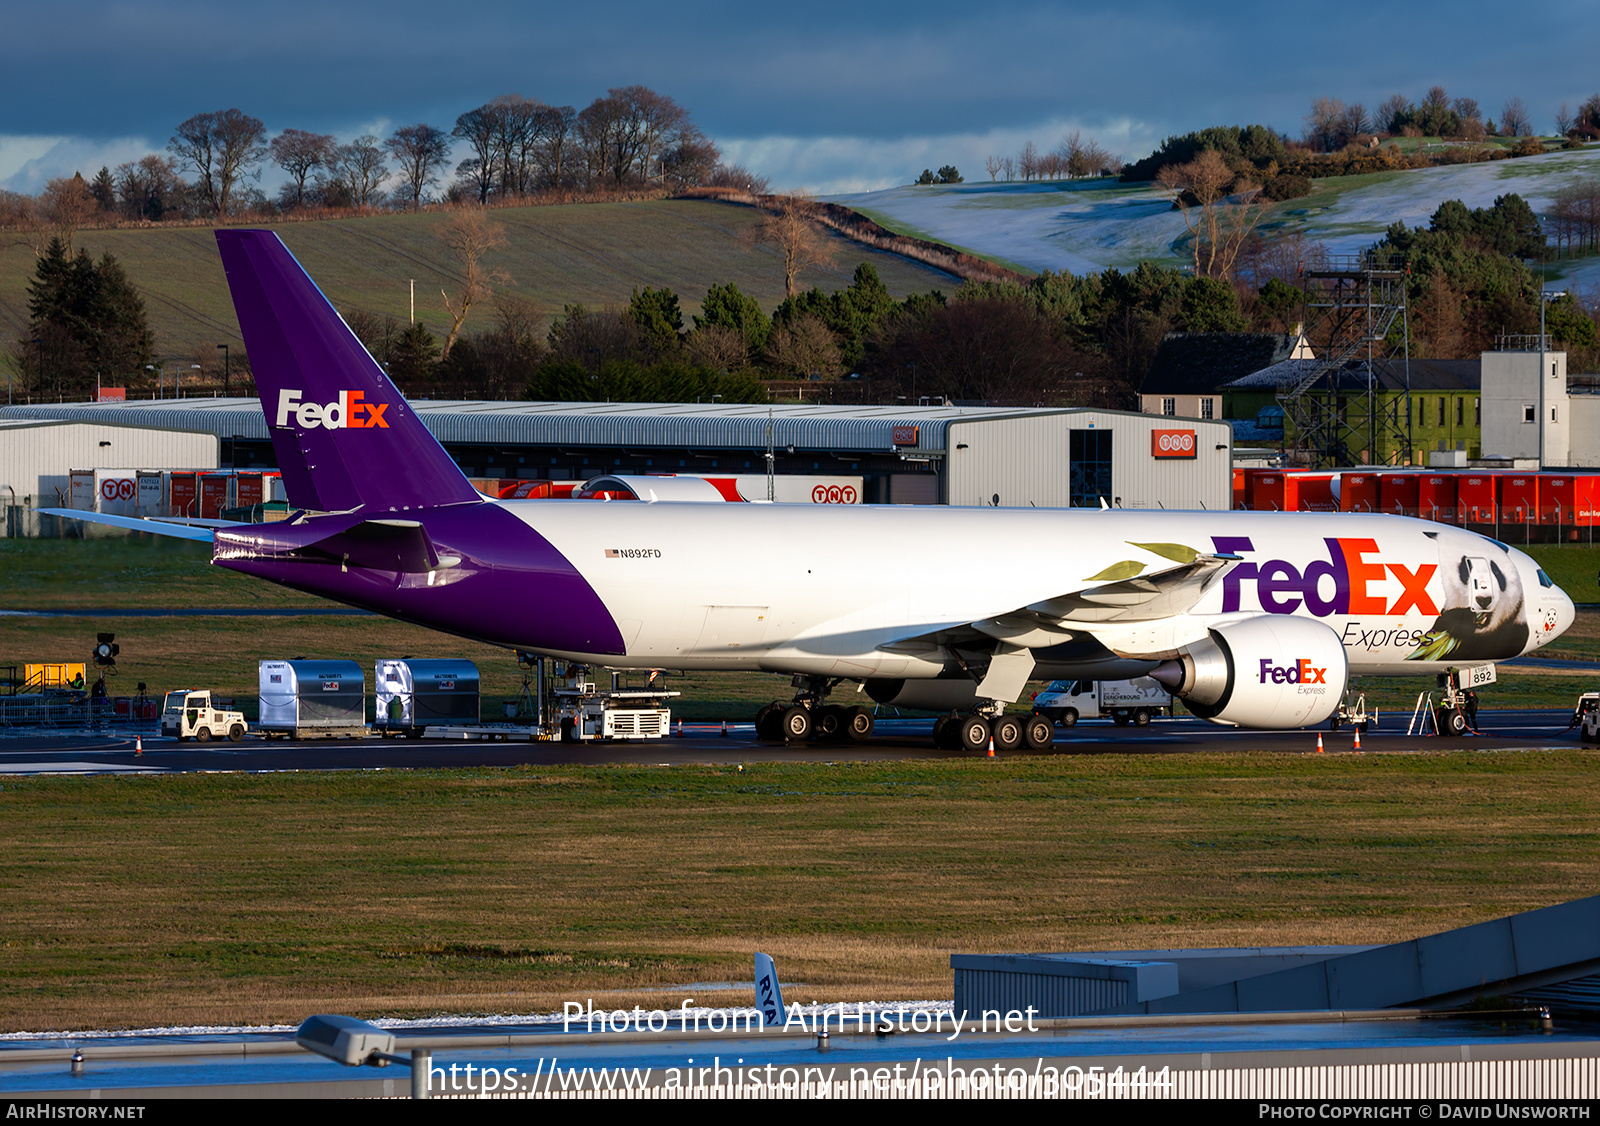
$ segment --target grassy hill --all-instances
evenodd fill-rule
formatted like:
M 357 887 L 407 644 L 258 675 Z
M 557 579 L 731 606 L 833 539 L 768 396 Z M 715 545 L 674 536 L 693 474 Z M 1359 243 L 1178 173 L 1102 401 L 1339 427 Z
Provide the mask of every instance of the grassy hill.
M 898 233 L 943 242 L 1025 271 L 1064 270 L 1079 274 L 1132 267 L 1145 260 L 1180 266 L 1189 259 L 1179 244 L 1187 230 L 1167 195 L 1152 184 L 1126 184 L 1113 180 L 989 182 L 904 187 L 833 197 Z M 1600 177 L 1600 146 L 1523 158 L 1317 179 L 1309 196 L 1273 205 L 1260 227 L 1267 236 L 1301 233 L 1337 254 L 1357 253 L 1380 240 L 1391 222 L 1424 227 L 1441 202 L 1459 198 L 1469 207 L 1489 207 L 1500 194 L 1518 193 L 1541 213 L 1561 188 Z M 1600 283 L 1600 257 L 1552 261 L 1547 272 L 1582 288 Z
M 551 317 L 571 302 L 598 308 L 625 304 L 635 286 L 671 287 L 682 298 L 686 314 L 696 311 L 708 286 L 733 281 L 770 311 L 783 299 L 783 272 L 775 251 L 745 241 L 760 218 L 753 209 L 706 201 L 663 201 L 501 208 L 491 216 L 506 228 L 509 245 L 488 260 L 513 279 L 508 289 Z M 286 243 L 341 311 L 356 308 L 407 318 L 410 280 L 415 278 L 417 317 L 438 333 L 448 325 L 439 290 L 459 284 L 451 260 L 435 233 L 445 214 L 423 213 L 284 224 L 277 229 Z M 211 228 L 198 227 L 83 231 L 74 244 L 94 254 L 113 253 L 143 292 L 160 356 L 215 364 L 217 343 L 239 344 L 240 336 Z M 806 270 L 801 282 L 831 290 L 847 286 L 858 262 L 872 262 L 895 295 L 959 285 L 951 275 L 831 236 L 836 253 L 831 266 Z M 0 245 L 0 348 L 14 349 L 27 324 L 26 289 L 34 274 L 34 255 L 20 233 Z M 488 310 L 468 319 L 468 331 L 488 325 Z

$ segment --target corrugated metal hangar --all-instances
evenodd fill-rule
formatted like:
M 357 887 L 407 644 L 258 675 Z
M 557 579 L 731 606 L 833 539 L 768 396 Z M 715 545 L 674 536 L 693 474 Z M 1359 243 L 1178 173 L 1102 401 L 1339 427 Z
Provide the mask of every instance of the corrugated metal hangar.
M 70 471 L 76 469 L 218 469 L 220 440 L 207 426 L 176 424 L 142 417 L 103 413 L 66 421 L 51 421 L 63 415 L 14 415 L 0 419 L 0 504 L 66 505 Z
M 412 404 L 418 416 L 470 476 L 582 481 L 606 473 L 764 473 L 770 448 L 776 474 L 860 474 L 866 502 L 1003 506 L 1225 509 L 1231 507 L 1231 431 L 1225 423 L 1102 410 L 1019 409 L 959 406 L 828 406 L 809 404 L 622 404 L 419 400 Z M 0 418 L 71 420 L 210 432 L 220 441 L 222 466 L 249 469 L 276 465 L 264 417 L 256 399 L 169 400 L 35 405 L 0 408 Z

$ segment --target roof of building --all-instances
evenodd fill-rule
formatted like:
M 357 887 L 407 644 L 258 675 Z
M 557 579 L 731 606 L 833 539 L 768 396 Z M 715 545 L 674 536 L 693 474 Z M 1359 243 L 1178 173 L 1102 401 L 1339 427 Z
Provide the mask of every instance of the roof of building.
M 1140 394 L 1165 395 L 1209 394 L 1233 380 L 1287 359 L 1295 350 L 1299 337 L 1290 334 L 1242 333 L 1170 333 L 1162 340 L 1141 384 Z
M 1135 412 L 944 405 L 930 406 L 879 405 L 610 403 L 415 400 L 410 406 L 441 444 L 618 446 L 690 449 L 755 449 L 765 447 L 769 421 L 775 447 L 873 452 L 911 445 L 896 441 L 896 427 L 917 426 L 915 449 L 944 450 L 948 426 L 964 421 L 1048 415 L 1119 414 L 1148 418 Z M 259 401 L 253 397 L 28 405 L 0 408 L 0 419 L 30 418 L 128 422 L 148 426 L 207 430 L 222 438 L 262 441 L 269 437 Z
M 1408 387 L 1414 393 L 1462 391 L 1478 391 L 1481 386 L 1481 361 L 1475 358 L 1464 360 L 1375 360 L 1372 365 L 1377 377 L 1377 388 L 1383 391 L 1402 391 Z M 1229 390 L 1281 390 L 1296 384 L 1319 369 L 1321 361 L 1286 359 L 1225 384 Z M 1337 374 L 1338 389 L 1342 391 L 1366 391 L 1370 378 L 1365 360 L 1351 360 Z M 1328 380 L 1326 376 L 1317 384 L 1320 389 L 1328 389 Z

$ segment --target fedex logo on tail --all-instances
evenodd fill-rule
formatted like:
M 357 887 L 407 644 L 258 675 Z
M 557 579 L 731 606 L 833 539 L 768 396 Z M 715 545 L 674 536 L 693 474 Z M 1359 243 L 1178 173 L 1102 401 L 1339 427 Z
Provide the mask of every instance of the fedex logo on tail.
M 1414 566 L 1368 558 L 1380 554 L 1373 538 L 1324 538 L 1328 558 L 1313 560 L 1302 569 L 1279 558 L 1262 562 L 1247 560 L 1235 564 L 1223 577 L 1223 613 L 1240 610 L 1244 583 L 1253 583 L 1258 604 L 1266 613 L 1291 614 L 1303 607 L 1312 616 L 1349 615 L 1399 616 L 1410 614 L 1436 616 L 1440 611 L 1426 588 L 1439 567 L 1434 562 Z M 1250 537 L 1216 536 L 1212 539 L 1219 554 L 1243 554 L 1254 550 Z M 1391 578 L 1400 588 L 1392 600 L 1376 587 Z
M 277 427 L 287 427 L 292 414 L 300 429 L 389 428 L 384 415 L 390 404 L 366 402 L 362 391 L 340 391 L 337 400 L 327 403 L 301 402 L 303 391 L 296 389 L 281 389 L 279 395 L 276 423 Z

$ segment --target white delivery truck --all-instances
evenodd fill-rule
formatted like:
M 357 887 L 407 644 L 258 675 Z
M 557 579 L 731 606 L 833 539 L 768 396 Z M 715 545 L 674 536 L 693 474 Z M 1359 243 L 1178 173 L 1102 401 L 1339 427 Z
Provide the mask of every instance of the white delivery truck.
M 1071 727 L 1080 719 L 1109 717 L 1119 726 L 1132 722 L 1136 726 L 1147 726 L 1153 716 L 1171 715 L 1172 695 L 1164 686 L 1150 677 L 1141 677 L 1130 680 L 1110 681 L 1073 680 L 1052 681 L 1033 698 L 1034 710 L 1064 727 Z

